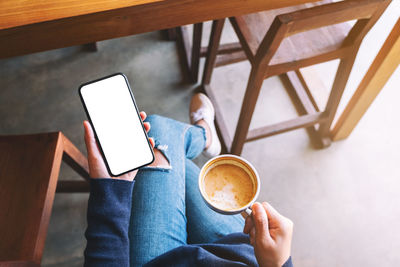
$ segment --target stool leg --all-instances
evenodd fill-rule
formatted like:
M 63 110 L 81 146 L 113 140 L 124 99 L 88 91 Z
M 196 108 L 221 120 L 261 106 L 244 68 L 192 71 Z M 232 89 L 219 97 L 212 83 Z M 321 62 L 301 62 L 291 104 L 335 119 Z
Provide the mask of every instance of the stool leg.
M 62 134 L 63 148 L 63 161 L 65 162 L 73 169 L 85 179 L 89 182 L 89 171 L 88 162 L 87 158 L 83 155 L 69 139 L 63 135 Z
M 97 42 L 91 42 L 93 43 L 88 43 L 83 45 L 85 50 L 92 52 L 97 52 L 98 50 Z
M 81 193 L 90 192 L 90 184 L 86 181 L 76 181 L 78 180 L 69 181 L 61 180 L 63 181 L 58 181 L 56 191 L 56 193 Z
M 240 115 L 236 129 L 235 136 L 232 144 L 231 153 L 236 155 L 240 155 L 242 151 L 244 143 L 245 143 L 251 120 L 262 85 L 264 78 L 264 69 L 257 65 L 252 67 L 244 99 L 243 100 Z
M 176 30 L 175 28 L 171 28 L 166 30 L 164 31 L 166 31 L 167 39 L 170 41 L 175 41 L 176 39 Z
M 383 88 L 398 66 L 400 66 L 400 57 L 395 55 L 400 55 L 400 17 L 396 23 L 381 49 L 361 81 L 351 99 L 342 113 L 339 118 L 331 133 L 331 137 L 335 141 L 347 138 L 351 133 L 374 100 Z
M 188 77 L 188 81 L 192 82 L 191 71 L 191 47 L 188 34 L 186 27 L 187 26 L 181 26 L 176 28 L 176 37 L 179 56 L 185 76 L 185 78 Z
M 214 20 L 212 26 L 211 34 L 207 51 L 206 61 L 203 74 L 202 81 L 202 85 L 206 85 L 210 84 L 212 72 L 215 65 L 215 62 L 218 50 L 220 39 L 225 19 L 220 19 L 222 20 Z
M 198 23 L 193 25 L 193 39 L 192 46 L 191 63 L 190 70 L 193 82 L 197 83 L 198 79 L 200 56 L 201 45 L 202 35 L 203 23 Z
M 343 93 L 349 77 L 357 54 L 357 49 L 351 53 L 352 55 L 346 58 L 341 59 L 335 78 L 328 101 L 326 107 L 325 111 L 327 116 L 327 120 L 321 123 L 318 131 L 321 139 L 326 141 L 326 140 L 330 139 L 330 129 Z M 323 142 L 327 147 L 330 143 L 329 140 L 328 142 Z

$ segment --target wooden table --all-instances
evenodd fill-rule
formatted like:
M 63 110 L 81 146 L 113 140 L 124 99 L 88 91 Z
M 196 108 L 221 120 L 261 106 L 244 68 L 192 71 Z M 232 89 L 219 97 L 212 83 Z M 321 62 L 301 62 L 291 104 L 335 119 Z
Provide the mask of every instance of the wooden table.
M 42 0 L 0 0 L 0 58 L 15 56 L 70 46 L 91 43 L 98 41 L 169 28 L 221 18 L 271 9 L 317 1 L 317 0 L 179 0 L 56 0 L 49 1 Z M 339 122 L 333 130 L 332 137 L 334 141 L 347 137 L 365 112 L 388 78 L 380 75 L 388 70 L 392 73 L 399 62 L 388 61 L 397 50 L 393 50 L 395 40 L 388 39 L 390 43 L 377 61 L 365 77 L 366 81 L 360 86 Z
M 305 3 L 317 0 L 184 0 L 54 0 L 0 0 L 0 58 L 8 57 L 76 45 L 80 45 L 113 38 L 158 30 L 215 19 Z

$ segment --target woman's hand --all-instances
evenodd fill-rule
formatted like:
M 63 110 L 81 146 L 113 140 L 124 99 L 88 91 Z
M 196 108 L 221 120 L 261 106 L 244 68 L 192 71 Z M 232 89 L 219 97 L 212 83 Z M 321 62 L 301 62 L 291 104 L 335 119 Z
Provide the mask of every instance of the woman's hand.
M 85 141 L 87 150 L 89 169 L 89 174 L 91 178 L 111 178 L 123 180 L 132 181 L 136 177 L 137 170 L 132 171 L 123 175 L 116 177 L 110 177 L 105 164 L 94 135 L 93 129 L 88 121 L 83 122 L 85 133 Z M 150 129 L 150 123 L 144 121 L 144 126 L 147 133 Z M 142 111 L 140 115 L 143 122 L 147 117 L 146 113 Z M 154 138 L 149 138 L 152 147 L 154 147 Z
M 252 207 L 252 215 L 247 217 L 243 232 L 250 235 L 250 242 L 253 246 L 255 251 L 255 255 L 260 266 L 263 267 L 280 267 L 289 259 L 291 252 L 291 244 L 293 229 L 293 222 L 280 214 L 270 205 L 266 202 L 261 203 L 255 202 Z

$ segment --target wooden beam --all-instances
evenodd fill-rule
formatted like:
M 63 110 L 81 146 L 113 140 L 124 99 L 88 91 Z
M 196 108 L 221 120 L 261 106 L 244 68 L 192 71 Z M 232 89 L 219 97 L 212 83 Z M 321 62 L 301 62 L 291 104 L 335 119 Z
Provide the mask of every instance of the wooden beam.
M 320 111 L 316 108 L 311 99 L 309 99 L 308 93 L 310 90 L 307 86 L 307 84 L 303 83 L 300 78 L 298 73 L 292 71 L 287 73 L 279 75 L 280 78 L 287 92 L 299 115 L 314 114 Z M 318 129 L 316 125 L 313 125 L 306 127 L 307 132 L 312 143 L 315 148 L 321 148 L 329 146 L 331 142 L 330 138 L 326 138 L 322 139 L 318 133 Z
M 202 85 L 209 85 L 211 81 L 212 72 L 215 65 L 215 61 L 217 56 L 218 49 L 223 28 L 225 21 L 225 19 L 220 19 L 222 20 L 217 20 L 213 21 L 211 29 L 211 36 L 210 36 L 206 59 L 203 72 L 202 81 Z
M 199 1 L 185 0 L 163 0 L 111 1 L 105 5 L 104 1 L 93 0 L 81 1 L 57 1 L 55 5 L 48 0 L 44 5 L 42 1 L 30 1 L 28 6 L 25 0 L 2 0 L 0 6 L 0 53 L 0 58 L 8 57 L 64 47 L 83 44 L 141 33 L 165 29 L 191 24 L 272 9 L 309 2 L 318 0 L 293 0 L 289 1 L 275 0 L 250 0 L 246 1 L 240 0 L 203 0 Z M 113 6 L 108 5 L 113 2 Z
M 192 81 L 197 83 L 199 74 L 200 53 L 201 47 L 202 36 L 203 28 L 203 23 L 198 23 L 193 25 L 193 33 L 191 57 L 191 63 L 190 70 Z
M 320 111 L 314 105 L 315 101 L 311 94 L 309 94 L 309 89 L 306 84 L 302 82 L 301 76 L 299 76 L 298 72 L 291 71 L 289 72 L 281 75 L 281 78 L 286 76 L 289 81 L 291 82 L 292 86 L 292 88 L 288 87 L 284 87 L 288 89 L 294 90 L 301 104 L 303 109 L 305 112 L 305 114 L 312 114 Z
M 218 55 L 216 59 L 215 66 L 216 67 L 218 67 L 235 63 L 248 60 L 247 56 L 244 51 L 238 51 L 240 52 L 235 52 L 231 54 L 228 54 Z
M 82 154 L 70 140 L 61 133 L 60 133 L 62 140 L 64 153 L 62 158 L 64 162 L 65 162 L 73 169 L 84 178 L 84 179 L 89 180 L 89 170 L 87 158 Z
M 22 261 L 24 260 L 18 261 L 20 260 L 15 260 L 13 261 L 1 261 L 0 264 L 3 267 L 40 267 L 40 264 L 32 261 Z
M 299 69 L 293 72 L 296 74 L 296 77 L 302 86 L 303 90 L 304 88 L 304 93 L 307 95 L 308 99 L 314 108 L 315 111 L 319 112 L 320 110 L 318 104 L 313 95 L 309 85 L 308 81 L 303 73 L 304 73 L 302 69 Z M 321 81 L 319 80 L 317 75 L 314 75 L 313 80 L 313 81 L 318 80 L 316 81 L 320 82 L 319 86 L 317 90 L 320 91 L 325 91 L 325 89 Z
M 235 43 L 231 43 L 221 44 L 219 45 L 217 54 L 220 55 L 226 54 L 230 54 L 236 52 L 242 51 L 243 50 L 240 43 L 236 42 Z M 208 47 L 201 47 L 200 53 L 200 57 L 206 57 Z
M 219 104 L 218 106 L 216 103 L 216 97 L 210 86 L 208 84 L 204 84 L 206 85 L 203 85 L 203 89 L 214 105 L 217 130 L 219 131 L 222 143 L 224 143 L 221 145 L 225 148 L 226 152 L 230 152 L 232 143 L 232 138 L 230 137 L 227 125 L 223 117 L 222 111 Z
M 258 128 L 259 129 L 250 130 L 247 135 L 246 142 L 255 140 L 275 135 L 282 133 L 300 128 L 307 127 L 311 126 L 322 121 L 326 120 L 325 114 L 321 112 L 318 113 L 300 116 L 300 117 L 272 125 Z
M 85 181 L 58 181 L 56 191 L 56 193 L 85 193 L 90 192 L 90 186 L 89 182 Z
M 335 141 L 347 138 L 351 133 L 377 96 L 400 63 L 400 20 L 399 18 L 395 25 L 375 59 L 343 112 L 339 118 L 331 133 L 331 138 Z
M 379 0 L 347 0 L 345 1 L 337 2 L 331 5 L 322 5 L 303 10 L 301 10 L 288 14 L 279 15 L 282 21 L 293 24 L 287 34 L 291 35 L 317 28 L 340 23 L 352 20 L 368 19 L 375 14 L 377 5 L 381 4 L 388 5 L 391 1 Z

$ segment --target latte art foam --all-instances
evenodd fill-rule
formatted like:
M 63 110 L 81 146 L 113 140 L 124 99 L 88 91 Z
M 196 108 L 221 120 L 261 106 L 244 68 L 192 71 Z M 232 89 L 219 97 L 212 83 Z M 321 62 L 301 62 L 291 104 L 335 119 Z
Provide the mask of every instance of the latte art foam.
M 207 195 L 213 205 L 222 210 L 233 210 L 241 208 L 250 202 L 254 195 L 254 188 L 252 180 L 249 176 L 248 173 L 241 168 L 237 166 L 229 164 L 221 164 L 211 169 L 206 175 L 204 179 L 205 189 Z

